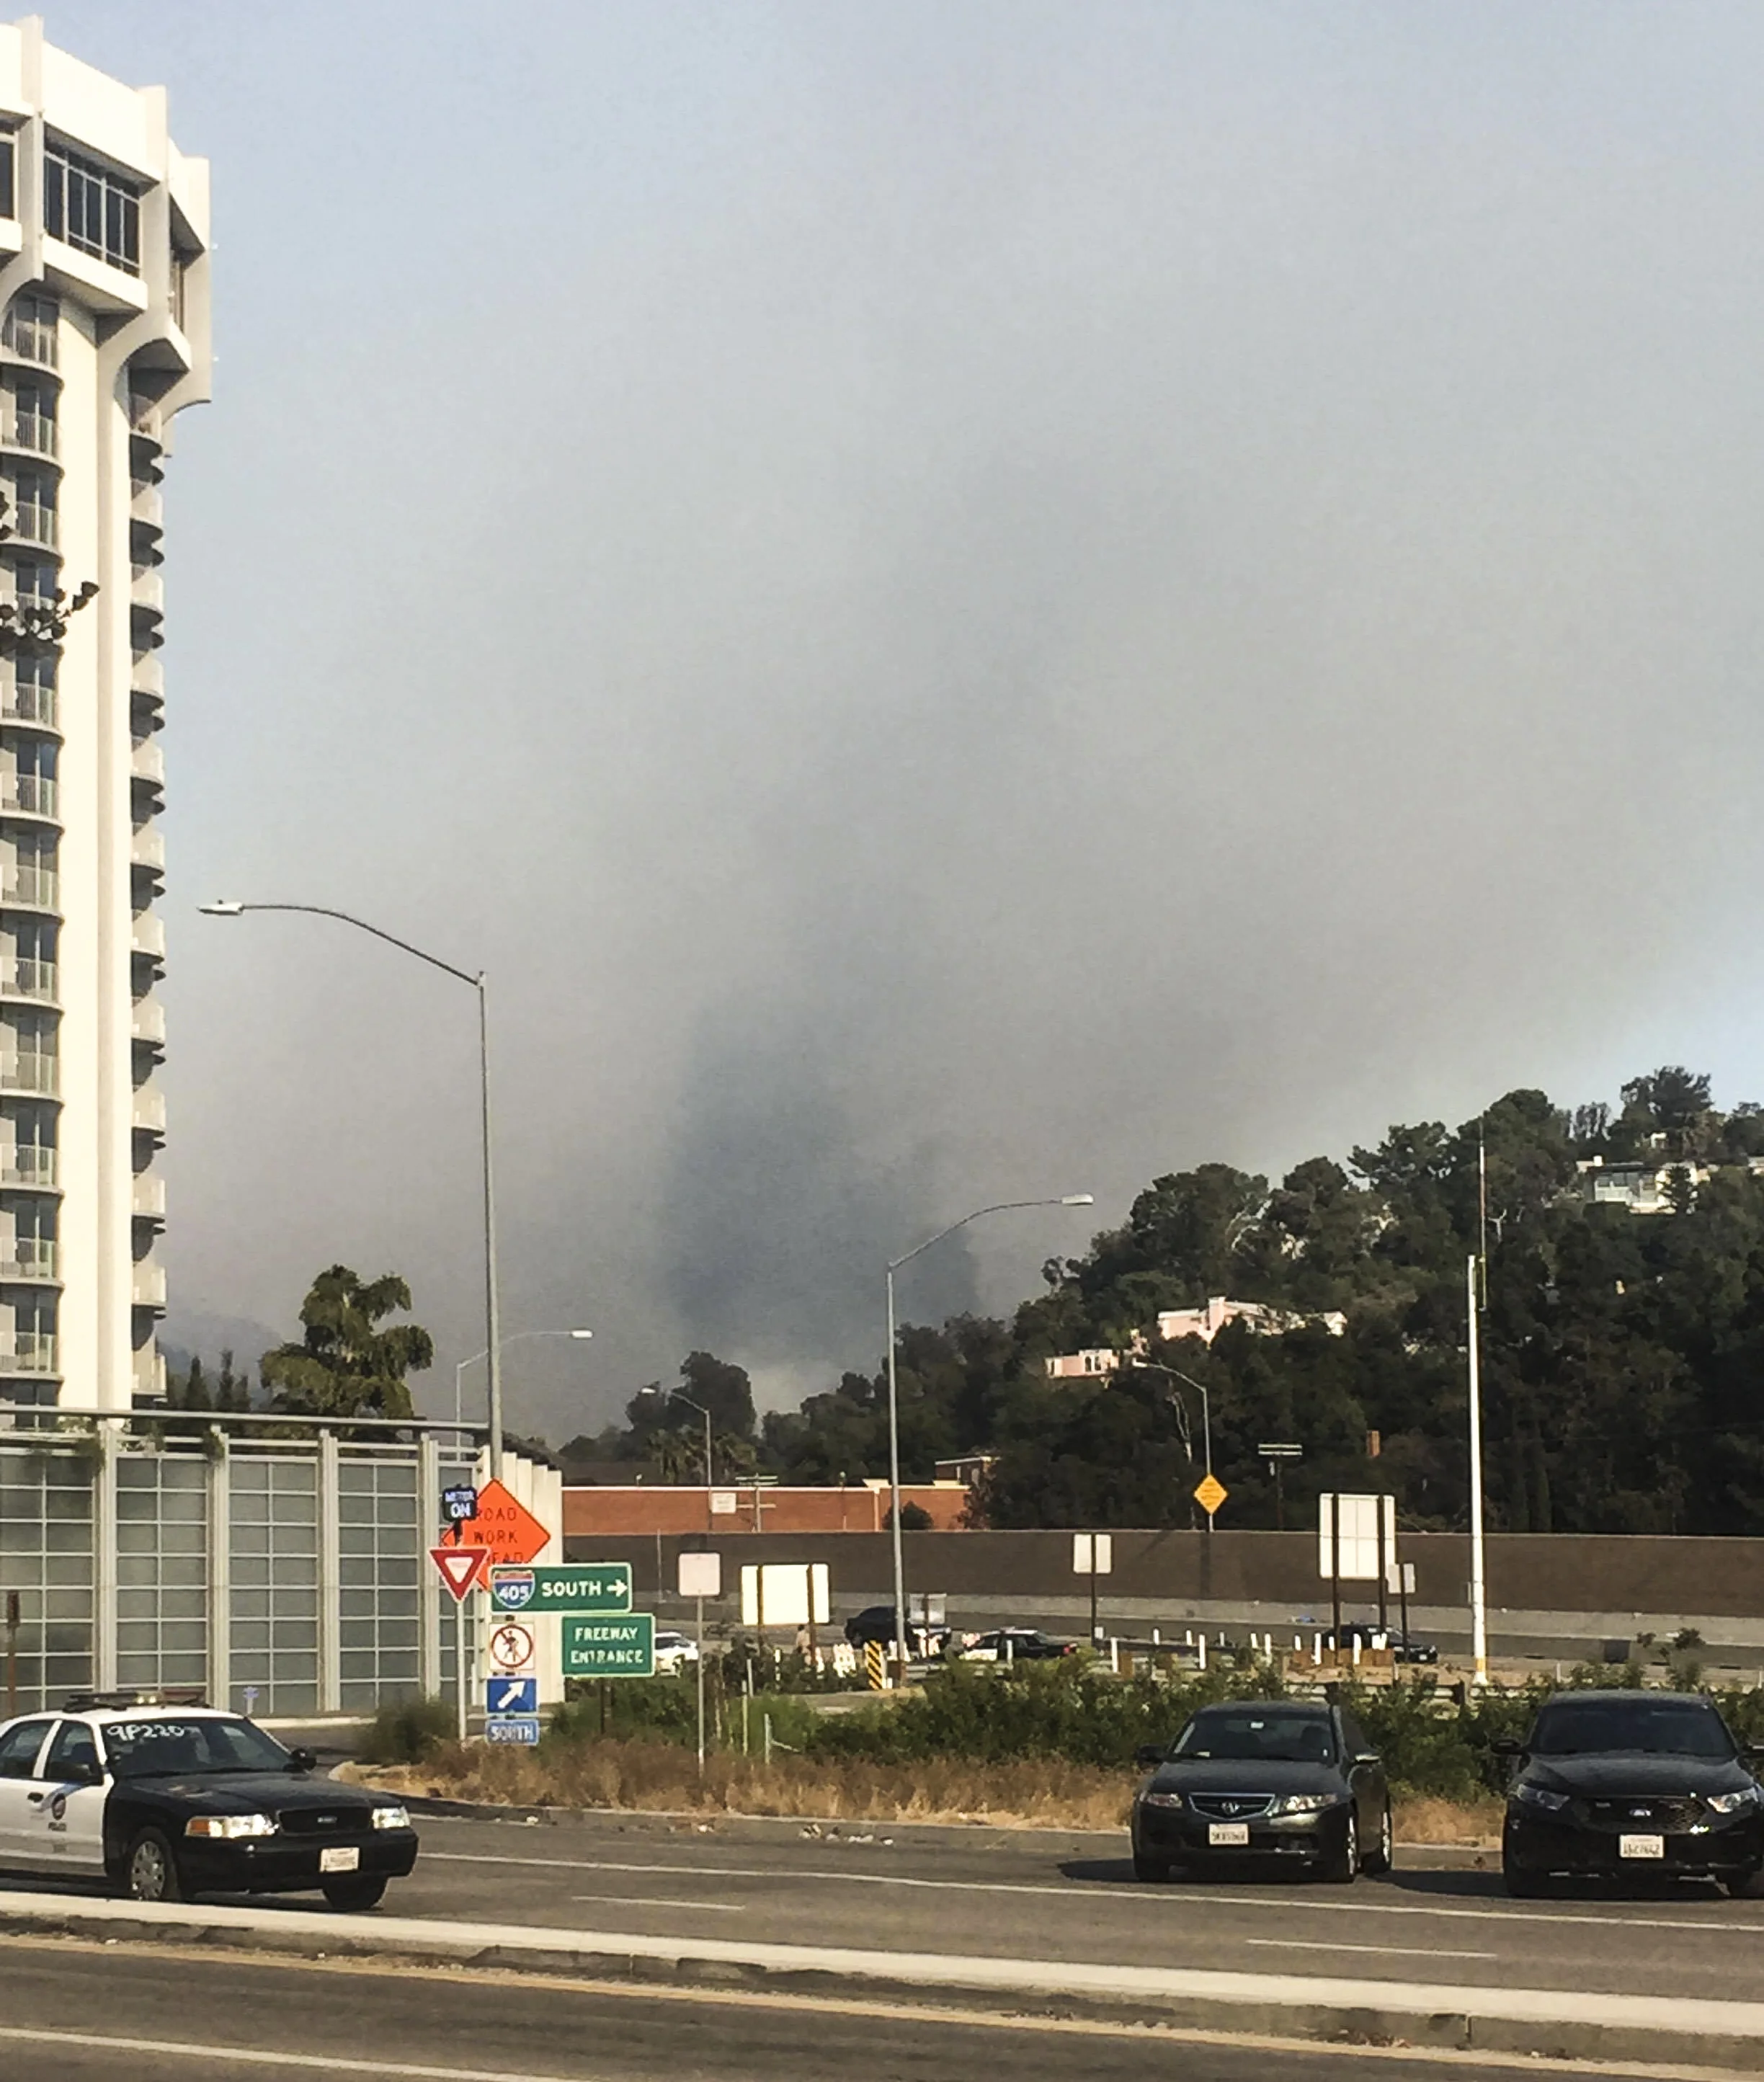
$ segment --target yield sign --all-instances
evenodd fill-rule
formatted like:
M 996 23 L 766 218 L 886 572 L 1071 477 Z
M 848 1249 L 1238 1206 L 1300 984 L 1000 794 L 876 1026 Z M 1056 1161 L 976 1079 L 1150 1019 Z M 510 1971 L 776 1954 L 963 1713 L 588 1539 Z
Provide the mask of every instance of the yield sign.
M 491 1480 L 478 1490 L 476 1516 L 461 1522 L 457 1529 L 461 1540 L 483 1549 L 495 1564 L 529 1564 L 550 1543 L 551 1533 L 499 1481 Z
M 457 1604 L 461 1602 L 482 1574 L 490 1557 L 490 1549 L 479 1545 L 444 1545 L 428 1550 L 445 1586 Z

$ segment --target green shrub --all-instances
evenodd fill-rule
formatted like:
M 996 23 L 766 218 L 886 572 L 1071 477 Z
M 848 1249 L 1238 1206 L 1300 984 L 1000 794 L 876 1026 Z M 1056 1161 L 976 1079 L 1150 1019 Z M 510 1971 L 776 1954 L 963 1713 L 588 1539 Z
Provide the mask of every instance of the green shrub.
M 697 1741 L 697 1685 L 669 1676 L 649 1679 L 567 1680 L 565 1703 L 554 1712 L 548 1731 L 549 1737 L 567 1743 L 599 1739 L 601 1735 L 621 1739 L 646 1739 L 675 1742 Z
M 381 1705 L 358 1752 L 361 1761 L 376 1765 L 421 1763 L 442 1743 L 453 1740 L 456 1734 L 456 1709 L 453 1704 L 440 1697 L 413 1696 Z

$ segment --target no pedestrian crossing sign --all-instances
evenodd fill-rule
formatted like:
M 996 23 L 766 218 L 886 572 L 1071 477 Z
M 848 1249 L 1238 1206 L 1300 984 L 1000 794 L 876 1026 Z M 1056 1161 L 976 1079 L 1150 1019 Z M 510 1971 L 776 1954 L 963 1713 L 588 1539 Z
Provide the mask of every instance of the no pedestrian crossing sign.
M 627 1562 L 519 1567 L 495 1565 L 489 1577 L 492 1604 L 496 1610 L 533 1616 L 545 1613 L 580 1615 L 629 1613 L 632 1603 L 631 1567 Z
M 652 1677 L 655 1673 L 653 1614 L 633 1613 L 614 1617 L 564 1616 L 562 1620 L 562 1670 L 565 1677 Z

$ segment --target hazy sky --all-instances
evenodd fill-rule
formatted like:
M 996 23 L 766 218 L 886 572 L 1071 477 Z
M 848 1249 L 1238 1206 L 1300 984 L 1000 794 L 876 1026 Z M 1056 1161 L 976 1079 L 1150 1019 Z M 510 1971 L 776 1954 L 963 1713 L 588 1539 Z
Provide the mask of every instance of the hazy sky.
M 1514 1083 L 1585 1099 L 1663 1059 L 1712 1069 L 1723 1102 L 1764 1093 L 1755 1057 L 1764 545 L 1764 14 L 1753 5 L 1122 3 L 327 5 L 153 4 L 57 8 L 49 35 L 124 78 L 168 83 L 177 138 L 215 162 L 217 400 L 181 421 L 168 495 L 172 1329 L 225 1316 L 284 1326 L 318 1265 L 404 1271 L 444 1348 L 431 1399 L 480 1336 L 469 993 L 318 921 L 197 918 L 211 892 L 352 907 L 494 979 L 507 1327 L 592 1324 L 597 1342 L 511 1355 L 511 1402 L 557 1436 L 706 1343 L 781 1393 L 879 1357 L 881 1261 L 980 1201 L 1089 1189 L 1111 1222 L 1151 1174 L 1212 1157 L 1274 1170 L 1413 1117 L 1461 1118 Z M 1010 1217 L 914 1272 L 908 1312 L 1013 1301 L 1096 1224 L 1053 1212 Z

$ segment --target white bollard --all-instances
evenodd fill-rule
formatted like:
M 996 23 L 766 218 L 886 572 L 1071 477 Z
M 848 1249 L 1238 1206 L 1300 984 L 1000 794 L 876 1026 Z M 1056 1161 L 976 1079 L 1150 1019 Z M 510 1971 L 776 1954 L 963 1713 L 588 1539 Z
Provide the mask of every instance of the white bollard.
M 1352 1663 L 1358 1667 L 1361 1660 L 1362 1642 L 1359 1635 L 1356 1633 L 1352 1642 Z
M 1120 1673 L 1119 1661 L 1119 1645 L 1118 1638 L 1111 1637 L 1109 1642 L 1109 1656 L 1112 1675 L 1118 1676 Z
M 1151 1630 L 1151 1640 L 1154 1648 L 1160 1645 L 1160 1633 L 1159 1629 L 1155 1625 Z
M 1206 1637 L 1203 1630 L 1198 1637 L 1198 1668 L 1203 1674 L 1207 1668 L 1207 1645 Z

